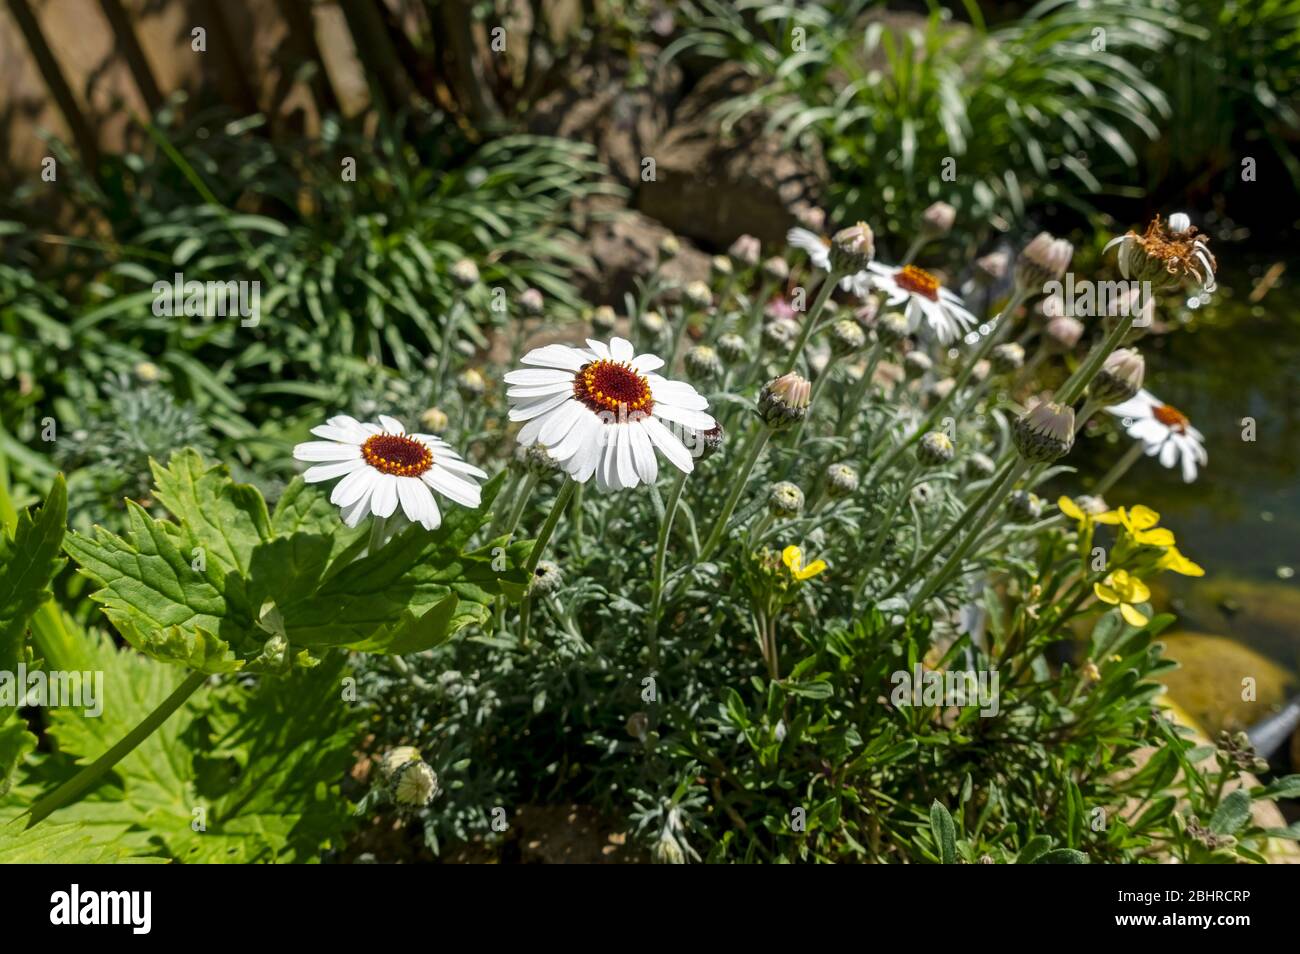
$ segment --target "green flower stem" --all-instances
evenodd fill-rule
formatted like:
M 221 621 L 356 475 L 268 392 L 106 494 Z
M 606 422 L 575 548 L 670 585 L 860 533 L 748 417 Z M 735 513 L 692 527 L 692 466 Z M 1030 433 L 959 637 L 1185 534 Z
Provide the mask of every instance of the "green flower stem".
M 959 544 L 929 581 L 923 585 L 912 605 L 918 608 L 960 568 L 961 562 L 979 539 L 982 532 L 999 509 L 1008 490 L 1028 467 L 1028 461 L 1016 460 L 1000 481 L 993 485 L 993 491 L 982 510 L 976 516 Z M 966 522 L 963 517 L 959 524 Z
M 932 563 L 963 527 L 969 519 L 975 516 L 996 494 L 1009 469 L 1014 465 L 1009 458 L 990 479 L 988 484 L 978 497 L 968 505 L 962 513 L 950 524 L 941 537 L 916 560 L 909 567 L 887 591 L 882 598 L 887 598 L 896 594 L 911 580 L 916 570 Z
M 1061 405 L 1072 404 L 1078 400 L 1108 357 L 1122 342 L 1130 330 L 1134 319 L 1134 315 L 1123 315 L 1117 321 L 1116 326 L 1100 345 L 1094 348 L 1085 361 L 1056 393 L 1054 400 Z
M 908 447 L 926 433 L 933 430 L 934 426 L 956 395 L 964 389 L 971 377 L 977 364 L 986 358 L 996 344 L 1006 335 L 1011 323 L 1011 318 L 1029 294 L 1018 287 L 997 319 L 995 328 L 985 337 L 976 351 L 966 359 L 952 387 L 934 406 L 911 436 L 898 443 L 881 462 L 872 468 L 865 481 L 868 485 L 891 467 Z
M 921 249 L 927 242 L 927 238 L 919 233 L 912 241 L 900 263 L 903 266 L 911 264 Z
M 34 804 L 30 810 L 26 828 L 30 828 L 79 797 L 165 722 L 208 678 L 208 674 L 193 670 L 178 687 L 124 737 L 90 765 L 83 768 L 74 776 Z
M 668 374 L 673 370 L 676 359 L 689 322 L 689 316 L 684 309 L 679 307 L 675 309 L 677 318 L 671 345 L 665 362 L 664 373 Z
M 1128 451 L 1110 468 L 1093 489 L 1092 493 L 1097 496 L 1104 496 L 1127 472 L 1132 466 L 1143 454 L 1146 446 L 1140 441 L 1134 441 Z
M 786 364 L 782 365 L 781 375 L 788 373 L 794 369 L 817 324 L 821 313 L 844 274 L 833 269 L 827 275 L 815 301 L 805 320 L 800 336 L 790 354 Z
M 509 538 L 513 538 L 524 510 L 538 481 L 537 476 L 531 472 L 526 474 L 522 484 L 517 491 L 507 518 L 507 523 L 503 531 Z
M 868 557 L 863 568 L 863 573 L 858 585 L 858 590 L 865 586 L 871 570 L 878 564 L 890 526 L 903 502 L 907 497 L 922 466 L 921 461 L 917 458 L 909 469 L 898 491 L 890 502 L 881 521 L 877 527 Z
M 854 384 L 841 410 L 836 430 L 836 437 L 844 436 L 857 416 L 874 376 L 877 367 L 884 350 L 881 342 L 877 341 L 870 350 L 862 375 Z
M 700 552 L 699 561 L 707 560 L 722 541 L 727 525 L 742 492 L 756 463 L 772 433 L 771 428 L 764 424 L 753 440 L 740 469 L 733 479 L 730 492 Z
M 384 531 L 387 523 L 387 519 L 376 516 L 372 518 L 371 529 L 366 554 L 368 556 L 374 555 L 382 548 Z
M 668 542 L 670 538 L 672 526 L 687 476 L 686 472 L 679 472 L 675 478 L 669 491 L 667 502 L 663 507 L 653 569 L 651 606 L 648 621 L 648 636 L 651 666 L 658 666 L 658 629 L 662 606 Z M 658 490 L 652 484 L 651 489 L 657 500 Z
M 525 567 L 527 580 L 530 583 L 543 553 L 577 485 L 570 476 L 566 475 L 548 515 L 532 547 Z
M 574 497 L 573 512 L 570 524 L 570 543 L 572 552 L 575 558 L 581 559 L 584 538 L 583 529 L 583 502 L 585 490 L 585 484 L 578 484 Z
M 742 314 L 742 323 L 738 333 L 747 338 L 751 329 L 757 324 L 761 327 L 761 316 L 768 300 L 777 284 L 769 279 L 765 279 L 758 294 L 747 311 Z

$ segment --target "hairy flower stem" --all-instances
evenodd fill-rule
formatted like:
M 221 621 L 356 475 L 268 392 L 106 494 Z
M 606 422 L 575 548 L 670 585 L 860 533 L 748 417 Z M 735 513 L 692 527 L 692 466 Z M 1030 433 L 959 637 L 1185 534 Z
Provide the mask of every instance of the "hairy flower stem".
M 1094 348 L 1085 361 L 1056 393 L 1054 400 L 1062 405 L 1071 404 L 1078 400 L 1102 366 L 1107 358 L 1123 341 L 1132 327 L 1134 315 L 1123 315 L 1118 319 L 1115 327 L 1099 346 Z
M 30 811 L 26 827 L 31 828 L 57 810 L 72 802 L 91 787 L 156 730 L 205 682 L 209 674 L 193 670 L 178 687 L 126 735 L 90 765 L 83 768 L 74 776 L 34 804 Z
M 524 510 L 538 481 L 537 476 L 529 472 L 525 477 L 522 484 L 517 491 L 508 515 L 504 531 L 508 538 L 513 538 Z
M 923 584 L 912 604 L 913 608 L 919 607 L 959 569 L 962 561 L 978 540 L 982 532 L 999 509 L 1008 490 L 1029 466 L 1027 461 L 1017 460 L 995 486 L 993 491 L 981 512 L 977 514 L 962 540 L 927 583 Z M 963 516 L 959 524 L 966 522 Z
M 966 507 L 962 514 L 952 521 L 940 538 L 917 559 L 913 561 L 908 568 L 883 595 L 882 599 L 892 596 L 900 591 L 913 577 L 915 571 L 932 563 L 942 551 L 961 530 L 968 520 L 976 515 L 997 493 L 1003 479 L 1013 466 L 1013 461 L 1009 458 L 1000 468 L 977 498 Z
M 1146 446 L 1140 441 L 1135 441 L 1129 449 L 1106 473 L 1092 490 L 1093 494 L 1100 497 L 1109 491 L 1127 472 L 1132 466 L 1143 454 Z
M 883 345 L 878 340 L 870 350 L 862 375 L 854 384 L 841 408 L 841 412 L 837 423 L 836 436 L 843 437 L 857 417 L 872 381 L 879 361 L 883 352 Z
M 782 375 L 788 373 L 794 369 L 817 324 L 821 313 L 843 274 L 833 269 L 827 275 L 811 309 L 805 319 L 800 335 L 786 362 L 779 373 Z
M 1011 323 L 1011 317 L 1029 294 L 1018 287 L 997 318 L 995 329 L 985 336 L 978 349 L 964 361 L 962 368 L 949 391 L 940 398 L 911 436 L 898 443 L 879 464 L 873 467 L 863 482 L 868 485 L 889 469 L 912 443 L 931 430 L 957 394 L 963 390 L 969 381 L 978 363 L 986 358 L 996 344 L 1006 335 Z
M 742 492 L 756 463 L 772 433 L 771 428 L 760 424 L 760 430 L 753 439 L 740 469 L 733 479 L 730 492 L 699 554 L 699 560 L 703 561 L 708 559 L 723 539 L 727 525 Z
M 665 364 L 665 373 L 671 372 L 673 368 L 689 322 L 689 315 L 679 306 L 676 310 L 676 326 Z
M 903 502 L 907 497 L 922 466 L 920 459 L 914 461 L 903 480 L 898 491 L 890 502 L 877 528 L 857 589 L 861 590 L 866 584 L 872 569 L 878 565 L 885 541 L 889 533 L 892 522 Z
M 905 253 L 900 263 L 903 266 L 911 264 L 921 249 L 927 243 L 927 239 L 922 235 L 917 235 L 912 241 Z
M 546 547 L 577 485 L 572 478 L 566 475 L 548 515 L 533 545 L 526 563 L 527 584 L 531 584 L 534 573 Z
M 669 491 L 666 504 L 661 504 L 655 509 L 663 509 L 660 518 L 660 527 L 653 568 L 651 605 L 648 620 L 648 639 L 651 667 L 657 667 L 659 659 L 658 630 L 662 607 L 667 548 L 672 526 L 687 476 L 686 472 L 678 472 Z M 650 490 L 658 502 L 658 489 L 652 485 Z

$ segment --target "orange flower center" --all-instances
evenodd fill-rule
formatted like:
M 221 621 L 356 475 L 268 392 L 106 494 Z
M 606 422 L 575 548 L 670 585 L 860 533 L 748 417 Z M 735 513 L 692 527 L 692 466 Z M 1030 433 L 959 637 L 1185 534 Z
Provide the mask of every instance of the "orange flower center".
M 1189 419 L 1174 407 L 1167 405 L 1158 405 L 1153 408 L 1152 413 L 1156 420 L 1168 427 L 1179 432 L 1184 432 L 1189 423 Z
M 433 465 L 433 455 L 425 445 L 409 437 L 389 434 L 380 434 L 369 437 L 362 446 L 362 455 L 367 464 L 383 473 L 403 477 L 416 477 L 428 470 Z
M 595 412 L 614 412 L 624 416 L 633 413 L 649 413 L 654 406 L 648 379 L 624 363 L 603 359 L 583 365 L 575 375 L 573 389 L 574 397 Z
M 940 282 L 935 276 L 925 270 L 912 265 L 906 265 L 894 277 L 895 283 L 900 287 L 912 293 L 920 295 L 932 301 L 937 301 L 939 297 Z

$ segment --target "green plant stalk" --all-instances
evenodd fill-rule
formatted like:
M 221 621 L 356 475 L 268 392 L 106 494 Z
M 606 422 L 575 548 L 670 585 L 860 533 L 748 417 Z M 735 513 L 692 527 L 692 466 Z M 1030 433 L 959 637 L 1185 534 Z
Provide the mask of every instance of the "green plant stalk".
M 522 486 L 518 489 L 507 517 L 507 521 L 504 531 L 508 538 L 513 538 L 524 510 L 538 481 L 537 476 L 531 472 L 526 474 Z
M 1000 473 L 996 473 L 979 496 L 966 507 L 962 514 L 952 521 L 941 537 L 916 560 L 908 568 L 883 595 L 882 599 L 895 595 L 912 577 L 917 568 L 930 564 L 957 534 L 962 528 L 965 521 L 977 514 L 991 499 L 997 493 L 1003 479 L 1013 463 L 1009 460 L 1002 464 Z
M 964 389 L 974 372 L 975 366 L 987 357 L 995 345 L 1005 337 L 1011 325 L 1010 317 L 1029 295 L 1026 291 L 1018 287 L 998 317 L 995 329 L 986 336 L 976 351 L 967 358 L 951 389 L 934 406 L 911 436 L 897 444 L 881 462 L 872 468 L 865 481 L 868 484 L 888 470 L 908 447 L 926 433 L 930 431 L 956 395 Z
M 1099 346 L 1094 348 L 1085 361 L 1061 387 L 1053 399 L 1061 405 L 1072 404 L 1078 400 L 1108 357 L 1122 342 L 1130 330 L 1134 319 L 1134 315 L 1123 315 L 1118 319 L 1115 327 Z
M 1143 454 L 1146 446 L 1140 441 L 1134 441 L 1128 451 L 1110 468 L 1093 489 L 1093 495 L 1102 496 L 1114 486 Z
M 858 584 L 857 589 L 865 587 L 871 569 L 878 565 L 883 546 L 891 524 L 899 508 L 907 497 L 922 466 L 921 461 L 917 458 L 909 469 L 898 491 L 890 502 L 881 521 L 877 527 L 867 560 L 864 565 L 862 577 Z
M 801 333 L 780 373 L 783 375 L 793 370 L 818 323 L 820 315 L 844 274 L 833 269 L 827 275 L 815 301 L 805 320 Z
M 375 516 L 372 520 L 371 529 L 366 554 L 368 556 L 374 555 L 382 549 L 383 537 L 387 522 L 387 518 L 382 518 Z
M 652 667 L 657 666 L 659 654 L 658 639 L 658 630 L 662 606 L 668 542 L 670 538 L 672 526 L 687 476 L 686 472 L 678 472 L 669 491 L 667 502 L 663 506 L 653 568 L 651 605 L 648 620 L 648 642 Z M 658 489 L 652 486 L 652 491 L 657 497 Z
M 208 679 L 208 674 L 193 670 L 178 687 L 124 737 L 90 765 L 83 768 L 73 777 L 39 800 L 31 807 L 26 827 L 31 828 L 57 810 L 69 804 L 86 791 L 165 722 Z
M 873 379 L 879 361 L 883 353 L 882 343 L 877 341 L 869 352 L 863 373 L 853 386 L 842 408 L 836 430 L 836 437 L 844 436 L 855 419 Z
M 709 558 L 720 543 L 725 533 L 726 527 L 742 492 L 756 463 L 772 433 L 772 429 L 765 424 L 761 424 L 759 433 L 754 438 L 740 469 L 732 483 L 728 496 L 700 552 L 699 560 L 703 561 Z
M 548 515 L 533 545 L 526 563 L 526 575 L 530 583 L 543 553 L 577 485 L 570 476 L 566 475 Z
M 1028 462 L 1023 459 L 1016 461 L 996 485 L 983 509 L 976 517 L 959 544 L 930 580 L 924 584 L 913 602 L 913 607 L 919 607 L 959 569 L 961 562 L 977 541 L 981 533 L 998 510 L 1007 491 L 1028 467 Z
M 673 370 L 678 353 L 689 323 L 689 314 L 679 306 L 676 310 L 677 320 L 670 348 L 665 364 L 665 374 Z

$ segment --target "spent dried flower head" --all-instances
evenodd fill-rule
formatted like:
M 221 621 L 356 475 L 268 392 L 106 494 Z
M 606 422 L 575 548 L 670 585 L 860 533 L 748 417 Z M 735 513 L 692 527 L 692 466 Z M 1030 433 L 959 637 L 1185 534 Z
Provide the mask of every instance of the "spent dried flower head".
M 1217 263 L 1209 248 L 1209 238 L 1198 232 L 1184 213 L 1178 213 L 1165 223 L 1158 213 L 1142 234 L 1131 231 L 1106 243 L 1105 250 L 1118 246 L 1117 263 L 1124 278 L 1131 281 L 1150 282 L 1155 292 L 1168 291 L 1187 286 L 1198 292 L 1212 292 L 1216 289 L 1215 274 Z

